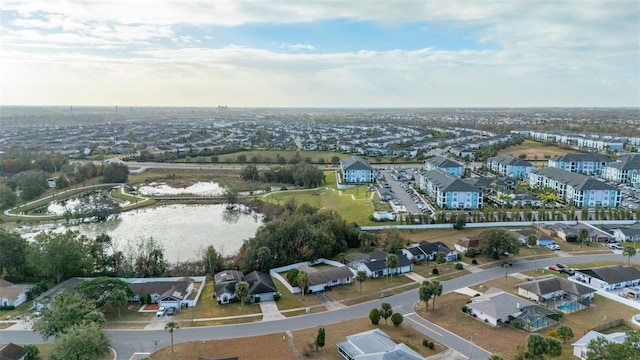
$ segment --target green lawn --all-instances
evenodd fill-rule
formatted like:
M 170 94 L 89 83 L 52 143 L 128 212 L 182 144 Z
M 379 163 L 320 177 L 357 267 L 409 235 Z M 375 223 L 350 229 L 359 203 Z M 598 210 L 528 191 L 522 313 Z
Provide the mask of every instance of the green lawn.
M 302 300 L 301 294 L 291 294 L 287 288 L 277 279 L 274 278 L 273 281 L 281 295 L 281 299 L 276 302 L 277 306 L 280 311 L 292 309 L 296 309 L 300 308 L 311 307 L 321 305 L 321 303 L 316 297 L 307 295 Z

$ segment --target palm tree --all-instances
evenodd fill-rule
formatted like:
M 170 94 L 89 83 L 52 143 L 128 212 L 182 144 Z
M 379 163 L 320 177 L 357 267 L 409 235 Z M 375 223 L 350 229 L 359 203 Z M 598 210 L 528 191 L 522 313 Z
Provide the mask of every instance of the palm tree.
M 123 289 L 115 289 L 111 295 L 110 300 L 111 304 L 115 307 L 117 308 L 118 317 L 120 317 L 121 313 L 120 312 L 122 306 L 125 305 L 128 301 L 128 297 L 126 291 Z
M 537 244 L 537 239 L 535 235 L 531 234 L 527 237 L 527 245 L 532 248 L 536 246 Z M 537 272 L 537 252 L 534 248 L 534 267 Z
M 234 295 L 235 297 L 240 299 L 241 303 L 241 308 L 243 308 L 245 299 L 246 299 L 249 294 L 249 285 L 247 282 L 243 281 L 239 281 L 236 285 Z
M 628 257 L 628 265 L 630 265 L 630 257 L 637 255 L 635 254 L 637 253 L 635 248 L 631 246 L 625 246 L 622 252 L 623 255 Z
M 580 228 L 578 235 L 578 236 L 581 241 L 583 247 L 584 246 L 584 242 L 587 238 L 588 237 L 588 233 L 587 229 L 583 229 L 585 228 L 581 229 Z
M 388 254 L 385 260 L 385 264 L 387 268 L 387 281 L 391 271 L 391 269 L 393 269 L 397 268 L 398 264 L 398 256 L 394 254 Z
M 438 296 L 442 295 L 443 289 L 443 285 L 437 280 L 433 280 L 430 285 L 431 289 L 431 293 L 433 294 L 433 303 L 432 301 L 433 307 L 431 308 L 435 308 L 435 300 L 436 296 Z
M 360 293 L 362 289 L 362 284 L 366 279 L 366 272 L 364 271 L 358 271 L 356 276 L 356 280 L 359 282 L 360 288 Z
M 308 274 L 304 271 L 300 271 L 297 276 L 296 278 L 297 280 L 298 286 L 301 290 L 301 298 L 304 299 L 304 295 L 309 284 Z
M 172 352 L 174 352 L 173 343 L 174 345 L 173 334 L 174 330 L 180 329 L 177 323 L 173 322 L 170 322 L 166 324 L 165 329 L 165 330 L 169 332 L 171 337 L 171 342 Z
M 419 298 L 420 300 L 425 302 L 425 310 L 427 310 L 428 306 L 428 302 L 431 297 L 433 297 L 433 290 L 431 285 L 431 281 L 426 280 L 424 281 L 423 281 L 419 289 Z

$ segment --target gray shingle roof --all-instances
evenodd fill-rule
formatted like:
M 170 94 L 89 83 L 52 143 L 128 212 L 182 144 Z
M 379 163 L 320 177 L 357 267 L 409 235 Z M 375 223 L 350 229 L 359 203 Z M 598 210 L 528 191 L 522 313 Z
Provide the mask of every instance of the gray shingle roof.
M 640 169 L 640 155 L 636 154 L 618 158 L 618 161 L 610 163 L 606 166 L 622 170 L 629 170 Z
M 359 157 L 353 156 L 350 157 L 345 159 L 341 159 L 341 167 L 345 170 L 373 170 L 373 169 L 367 161 Z
M 478 297 L 473 298 L 471 303 L 468 306 L 491 316 L 497 319 L 503 318 L 507 316 L 513 316 L 521 312 L 521 309 L 528 306 L 535 306 L 535 304 L 529 301 L 496 288 L 490 288 L 485 293 Z
M 607 156 L 601 154 L 589 153 L 569 153 L 562 155 L 556 155 L 551 158 L 551 160 L 559 162 L 611 162 L 612 160 Z
M 614 191 L 617 190 L 615 187 L 600 181 L 598 181 L 588 176 L 572 172 L 557 168 L 549 167 L 533 171 L 535 174 L 540 175 L 559 182 L 565 183 L 571 186 L 575 189 L 583 191 L 590 190 L 610 190 Z
M 443 172 L 439 170 L 431 170 L 423 173 L 423 176 L 438 187 L 442 192 L 480 192 L 480 190 L 474 186 L 467 183 L 462 180 L 455 177 L 449 174 Z
M 532 281 L 516 285 L 518 287 L 524 289 L 537 295 L 541 295 L 550 294 L 561 290 L 568 293 L 580 296 L 595 292 L 595 290 L 586 286 L 580 284 L 566 279 L 554 276 L 552 277 L 544 278 L 536 281 Z
M 344 279 L 350 277 L 354 277 L 354 275 L 350 268 L 346 266 L 333 267 L 327 268 L 320 270 L 313 269 L 312 267 L 301 266 L 299 269 L 307 272 L 309 282 L 309 286 L 312 286 L 327 283 L 333 280 Z
M 404 344 L 397 344 L 385 333 L 377 328 L 369 331 L 353 335 L 347 336 L 347 340 L 338 344 L 339 348 L 346 353 L 353 359 L 380 360 L 416 360 L 424 358 Z
M 640 278 L 640 272 L 635 267 L 629 266 L 630 267 L 618 265 L 617 266 L 599 267 L 600 268 L 584 269 L 576 270 L 576 273 L 582 273 L 589 276 L 594 277 L 603 281 L 609 284 L 613 284 L 635 280 Z
M 463 167 L 463 165 L 457 162 L 441 156 L 435 156 L 435 157 L 425 160 L 427 163 L 431 164 L 436 167 L 441 168 L 454 168 Z
M 532 167 L 533 165 L 529 162 L 525 160 L 521 159 L 508 155 L 498 155 L 487 159 L 490 161 L 499 163 L 505 165 L 519 166 Z

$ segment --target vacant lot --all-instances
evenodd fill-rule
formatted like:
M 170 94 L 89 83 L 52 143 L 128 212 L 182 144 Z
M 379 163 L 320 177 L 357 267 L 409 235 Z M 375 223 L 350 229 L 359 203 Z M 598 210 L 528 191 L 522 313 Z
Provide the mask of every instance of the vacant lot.
M 524 154 L 526 156 L 525 160 L 545 160 L 556 155 L 563 155 L 569 153 L 577 153 L 577 151 L 569 149 L 564 149 L 557 146 L 550 145 L 526 139 L 522 144 L 505 149 L 500 152 L 500 154 L 510 155 L 516 157 Z

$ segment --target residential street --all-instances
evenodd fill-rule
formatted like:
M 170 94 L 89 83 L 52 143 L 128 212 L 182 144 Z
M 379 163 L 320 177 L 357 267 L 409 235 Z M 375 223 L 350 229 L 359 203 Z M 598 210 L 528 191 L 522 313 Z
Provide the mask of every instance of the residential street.
M 372 307 L 379 307 L 383 300 L 375 300 L 340 309 L 271 321 L 206 327 L 184 327 L 174 333 L 175 343 L 197 340 L 207 340 L 246 337 L 301 329 L 329 324 L 351 319 L 366 317 Z M 395 310 L 409 318 L 405 323 L 446 346 L 468 357 L 470 346 L 468 341 L 414 314 L 414 307 L 418 301 L 417 288 L 404 293 L 384 298 L 384 302 L 390 302 Z M 111 339 L 113 348 L 118 352 L 118 359 L 129 359 L 135 353 L 155 351 L 154 340 L 159 340 L 158 348 L 170 345 L 169 334 L 163 330 L 107 330 L 106 332 Z M 504 276 L 505 268 L 497 267 L 463 276 L 458 278 L 443 282 L 444 293 Z M 29 343 L 38 343 L 43 341 L 39 334 L 26 330 L 2 330 L 0 334 L 0 342 Z M 594 255 L 571 256 L 562 258 L 564 263 L 579 263 L 601 261 L 626 261 L 626 257 L 618 254 L 598 254 Z M 534 261 L 515 261 L 508 272 L 513 273 L 534 269 Z M 474 345 L 472 347 L 473 359 L 486 359 L 489 354 L 484 350 Z M 550 258 L 546 259 L 538 259 L 536 264 L 539 268 L 556 264 L 559 258 Z M 632 262 L 640 264 L 640 259 L 632 257 Z

